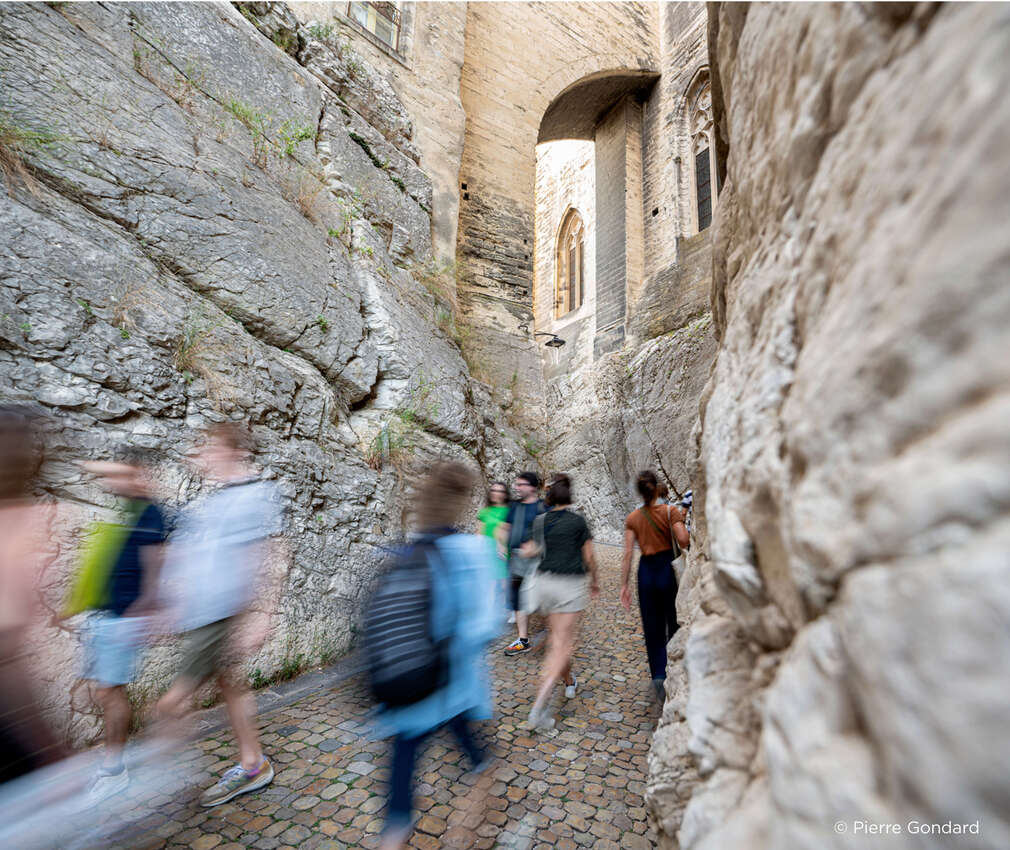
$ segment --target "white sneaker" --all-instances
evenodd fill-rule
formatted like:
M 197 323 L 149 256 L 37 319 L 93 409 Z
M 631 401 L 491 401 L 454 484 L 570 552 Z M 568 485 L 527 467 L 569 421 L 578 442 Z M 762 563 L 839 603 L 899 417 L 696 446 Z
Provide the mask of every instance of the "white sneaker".
M 87 793 L 87 806 L 93 806 L 125 790 L 129 784 L 129 775 L 126 766 L 117 774 L 109 774 L 104 769 L 100 769 Z
M 507 622 L 509 624 L 515 624 L 516 622 L 516 612 L 512 611 L 509 615 Z
M 573 673 L 572 680 L 573 678 L 572 684 L 566 684 L 565 689 L 565 697 L 568 699 L 572 699 L 575 697 L 578 683 L 576 678 Z

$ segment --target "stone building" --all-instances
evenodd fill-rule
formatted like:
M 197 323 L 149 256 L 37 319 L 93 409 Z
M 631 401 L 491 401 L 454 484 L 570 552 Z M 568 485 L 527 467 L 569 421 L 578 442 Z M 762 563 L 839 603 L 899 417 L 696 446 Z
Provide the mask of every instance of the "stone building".
M 468 361 L 481 364 L 481 377 L 522 399 L 521 419 L 546 458 L 565 465 L 591 433 L 595 468 L 604 454 L 606 475 L 575 467 L 586 483 L 587 507 L 606 535 L 617 536 L 618 516 L 628 505 L 627 484 L 637 467 L 659 465 L 678 493 L 690 488 L 687 441 L 713 351 L 707 328 L 711 257 L 708 227 L 717 196 L 705 10 L 702 3 L 603 3 L 371 4 L 396 22 L 396 34 L 386 26 L 384 43 L 373 31 L 377 19 L 358 14 L 364 3 L 294 3 L 291 8 L 310 26 L 333 26 L 388 77 L 412 118 L 422 168 L 433 176 L 434 195 L 450 205 L 433 213 L 433 244 L 438 252 L 454 234 L 456 294 L 468 325 L 479 330 L 467 339 Z M 675 376 L 674 384 L 616 422 L 599 393 L 635 393 L 613 381 L 620 369 L 633 385 L 642 371 Z M 643 345 L 691 326 L 690 345 L 659 341 L 643 353 Z M 450 84 L 432 97 L 432 77 Z M 449 100 L 458 89 L 461 108 Z M 675 393 L 675 415 L 667 409 Z
M 536 465 L 569 471 L 599 541 L 618 541 L 635 470 L 654 466 L 677 493 L 695 489 L 694 544 L 681 579 L 671 679 L 650 759 L 648 806 L 665 848 L 865 848 L 857 823 L 981 824 L 963 845 L 944 834 L 888 834 L 887 848 L 1010 847 L 1007 722 L 1010 642 L 1007 358 L 1010 32 L 1006 7 L 996 4 L 294 3 L 0 4 L 0 248 L 0 385 L 4 399 L 35 400 L 57 416 L 41 487 L 64 504 L 42 590 L 46 607 L 58 607 L 80 529 L 110 504 L 75 464 L 124 442 L 163 448 L 165 499 L 177 503 L 200 492 L 182 461 L 194 431 L 231 417 L 254 425 L 265 475 L 276 480 L 291 513 L 289 576 L 269 643 L 251 665 L 256 676 L 334 656 L 352 645 L 354 616 L 374 572 L 374 550 L 404 518 L 403 477 L 437 457 L 458 457 L 488 479 Z M 77 649 L 67 630 L 40 626 L 49 707 L 70 737 L 86 741 L 95 725 L 73 680 Z M 162 687 L 178 649 L 166 644 L 152 653 L 132 695 L 141 704 Z

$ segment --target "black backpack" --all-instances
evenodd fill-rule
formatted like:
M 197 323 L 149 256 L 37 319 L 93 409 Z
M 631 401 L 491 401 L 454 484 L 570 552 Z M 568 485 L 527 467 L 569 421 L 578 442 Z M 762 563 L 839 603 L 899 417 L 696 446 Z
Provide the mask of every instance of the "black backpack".
M 426 538 L 407 547 L 391 559 L 381 576 L 365 611 L 364 628 L 366 661 L 372 695 L 376 702 L 395 707 L 413 704 L 425 698 L 447 684 L 449 671 L 448 638 L 438 641 L 432 635 L 431 616 L 435 578 L 443 571 L 441 557 L 432 538 Z

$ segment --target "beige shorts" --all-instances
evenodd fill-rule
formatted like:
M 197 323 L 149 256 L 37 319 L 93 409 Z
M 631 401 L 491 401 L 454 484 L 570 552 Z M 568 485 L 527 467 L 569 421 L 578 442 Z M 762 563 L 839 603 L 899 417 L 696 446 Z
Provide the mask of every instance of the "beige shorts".
M 523 585 L 530 585 L 527 594 L 529 607 L 524 608 L 529 612 L 538 611 L 545 614 L 556 613 L 572 613 L 584 611 L 589 605 L 589 577 L 585 575 L 568 575 L 537 571 L 531 579 L 527 578 Z

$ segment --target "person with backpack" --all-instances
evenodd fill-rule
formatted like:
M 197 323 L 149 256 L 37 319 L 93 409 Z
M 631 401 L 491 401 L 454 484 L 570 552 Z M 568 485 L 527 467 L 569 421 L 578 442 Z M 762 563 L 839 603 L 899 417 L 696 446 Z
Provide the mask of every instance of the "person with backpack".
M 581 613 L 588 605 L 590 599 L 598 597 L 599 589 L 591 534 L 584 516 L 572 510 L 571 482 L 569 476 L 560 473 L 553 477 L 546 490 L 547 512 L 536 517 L 532 529 L 532 539 L 523 545 L 522 551 L 525 557 L 540 560 L 528 580 L 526 607 L 531 610 L 538 610 L 547 616 L 550 635 L 548 652 L 544 660 L 540 686 L 529 715 L 529 723 L 534 728 L 547 731 L 556 724 L 547 707 L 555 682 L 564 682 L 566 699 L 575 698 L 577 683 L 571 664 Z
M 154 501 L 150 470 L 157 464 L 154 452 L 142 448 L 126 446 L 115 455 L 115 462 L 85 462 L 84 469 L 99 476 L 102 486 L 118 499 L 119 520 L 93 526 L 82 561 L 81 570 L 64 614 L 72 615 L 82 610 L 93 609 L 84 630 L 85 658 L 84 678 L 95 682 L 95 697 L 104 714 L 104 756 L 86 796 L 91 806 L 127 789 L 130 777 L 123 756 L 133 712 L 125 688 L 133 680 L 146 639 L 152 613 L 156 610 L 158 582 L 167 530 L 164 512 Z
M 673 565 L 681 550 L 689 548 L 689 535 L 683 521 L 683 515 L 677 506 L 657 504 L 658 482 L 654 472 L 647 470 L 638 474 L 636 487 L 643 500 L 643 505 L 629 514 L 626 520 L 620 599 L 625 610 L 630 610 L 631 597 L 629 583 L 631 563 L 636 543 L 641 551 L 638 569 L 638 590 L 639 606 L 653 687 L 657 700 L 663 701 L 667 668 L 667 644 L 678 628 L 676 609 L 677 583 Z
M 381 577 L 365 612 L 365 650 L 372 694 L 378 705 L 376 720 L 378 734 L 393 738 L 387 816 L 380 847 L 385 850 L 403 847 L 411 832 L 413 779 L 418 752 L 425 740 L 440 727 L 448 726 L 469 759 L 472 771 L 482 772 L 490 758 L 471 732 L 470 721 L 491 717 L 491 691 L 484 649 L 498 632 L 493 600 L 495 562 L 493 546 L 486 536 L 457 533 L 454 527 L 469 503 L 472 486 L 472 474 L 460 463 L 442 463 L 434 467 L 418 487 L 414 523 L 417 531 L 395 557 Z
M 519 474 L 515 482 L 518 499 L 510 505 L 505 519 L 498 527 L 496 533 L 498 541 L 505 547 L 509 558 L 510 606 L 515 614 L 518 634 L 516 639 L 505 648 L 504 654 L 511 657 L 531 650 L 528 635 L 529 615 L 523 611 L 520 601 L 521 590 L 526 577 L 532 570 L 532 561 L 521 553 L 521 547 L 531 539 L 533 522 L 536 517 L 546 512 L 546 505 L 538 498 L 539 478 L 535 472 L 527 471 Z

